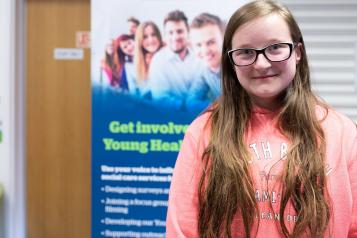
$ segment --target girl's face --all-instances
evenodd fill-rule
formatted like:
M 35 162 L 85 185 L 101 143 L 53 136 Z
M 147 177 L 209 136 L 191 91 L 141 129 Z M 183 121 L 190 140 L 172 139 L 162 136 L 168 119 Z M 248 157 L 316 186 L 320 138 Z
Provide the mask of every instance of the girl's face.
M 134 40 L 132 39 L 127 39 L 129 40 L 121 41 L 119 45 L 119 46 L 123 52 L 127 55 L 132 56 L 134 55 Z
M 278 62 L 270 62 L 263 54 L 259 54 L 256 60 L 253 64 L 246 66 L 234 66 L 237 78 L 242 86 L 251 97 L 253 105 L 270 109 L 274 109 L 280 104 L 278 97 L 291 83 L 296 73 L 296 66 L 299 62 L 301 55 L 299 45 L 292 50 L 291 57 L 284 61 Z M 288 25 L 282 17 L 276 14 L 272 14 L 258 18 L 244 24 L 236 30 L 232 38 L 232 49 L 243 48 L 251 48 L 260 49 L 275 43 L 293 43 Z
M 150 53 L 154 53 L 158 50 L 160 46 L 160 42 L 158 37 L 154 29 L 151 25 L 149 25 L 144 29 L 144 33 L 142 45 L 144 49 Z

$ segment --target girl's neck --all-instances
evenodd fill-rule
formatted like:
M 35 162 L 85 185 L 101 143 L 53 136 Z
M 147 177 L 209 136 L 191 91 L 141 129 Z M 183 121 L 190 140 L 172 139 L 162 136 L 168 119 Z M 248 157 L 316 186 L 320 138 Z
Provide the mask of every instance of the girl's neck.
M 254 97 L 251 98 L 252 102 L 253 108 L 260 108 L 265 109 L 269 111 L 275 111 L 279 108 L 281 107 L 281 102 L 276 99 L 277 98 L 271 99 L 266 98 L 262 99 L 252 98 Z

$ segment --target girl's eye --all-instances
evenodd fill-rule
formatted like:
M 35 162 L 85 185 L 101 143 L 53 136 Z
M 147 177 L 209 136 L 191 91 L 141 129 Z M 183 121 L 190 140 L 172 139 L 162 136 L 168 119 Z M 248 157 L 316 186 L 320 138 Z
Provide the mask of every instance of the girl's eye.
M 287 46 L 283 44 L 275 44 L 270 46 L 266 49 L 270 52 L 273 52 L 283 50 L 281 49 L 287 48 Z
M 269 47 L 270 50 L 276 50 L 282 47 L 278 44 L 276 44 Z
M 242 49 L 238 51 L 238 55 L 250 55 L 254 54 L 254 50 L 248 49 Z

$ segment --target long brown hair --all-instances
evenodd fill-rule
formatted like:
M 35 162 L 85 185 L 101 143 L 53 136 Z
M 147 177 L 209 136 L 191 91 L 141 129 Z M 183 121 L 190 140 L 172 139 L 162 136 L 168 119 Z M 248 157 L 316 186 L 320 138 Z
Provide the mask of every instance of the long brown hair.
M 112 86 L 117 86 L 121 87 L 123 83 L 122 81 L 122 77 L 124 68 L 126 62 L 132 62 L 133 58 L 133 56 L 128 55 L 121 49 L 120 44 L 122 42 L 130 40 L 134 40 L 134 37 L 130 35 L 126 34 L 121 34 L 115 41 L 114 48 L 114 52 L 112 68 L 113 73 Z
M 279 214 L 280 214 L 280 231 L 284 237 L 298 237 L 305 233 L 312 237 L 322 237 L 327 229 L 331 214 L 326 184 L 326 176 L 324 163 L 325 153 L 325 145 L 324 134 L 316 114 L 316 105 L 327 108 L 314 94 L 311 89 L 309 69 L 305 47 L 301 32 L 291 13 L 285 6 L 273 1 L 255 1 L 245 5 L 236 11 L 230 19 L 227 26 L 224 38 L 222 64 L 222 96 L 216 104 L 212 107 L 210 120 L 211 134 L 210 141 L 202 157 L 205 167 L 199 183 L 199 214 L 198 229 L 200 236 L 205 238 L 222 237 L 232 237 L 231 228 L 234 216 L 238 212 L 243 224 L 244 237 L 250 237 L 255 223 L 254 219 L 258 214 L 258 207 L 255 197 L 253 182 L 250 172 L 249 165 L 250 156 L 244 138 L 252 111 L 252 105 L 248 94 L 240 84 L 226 52 L 232 48 L 232 38 L 236 30 L 244 24 L 257 18 L 271 14 L 277 14 L 285 20 L 289 28 L 293 42 L 301 44 L 301 58 L 297 66 L 295 77 L 281 99 L 282 107 L 277 117 L 280 131 L 290 140 L 291 146 L 288 152 L 285 168 L 281 175 L 282 183 L 282 190 Z M 292 232 L 288 229 L 284 218 L 285 210 L 290 201 L 299 216 Z

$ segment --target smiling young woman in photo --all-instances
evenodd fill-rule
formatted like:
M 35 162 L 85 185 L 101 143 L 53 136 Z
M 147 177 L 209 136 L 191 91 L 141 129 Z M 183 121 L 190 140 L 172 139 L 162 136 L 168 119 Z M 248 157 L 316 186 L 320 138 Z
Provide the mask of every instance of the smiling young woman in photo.
M 147 80 L 148 72 L 152 57 L 157 51 L 163 47 L 163 43 L 160 31 L 156 24 L 151 21 L 143 22 L 138 28 L 136 33 L 135 42 L 135 53 L 134 62 L 136 70 L 137 80 L 139 83 Z

